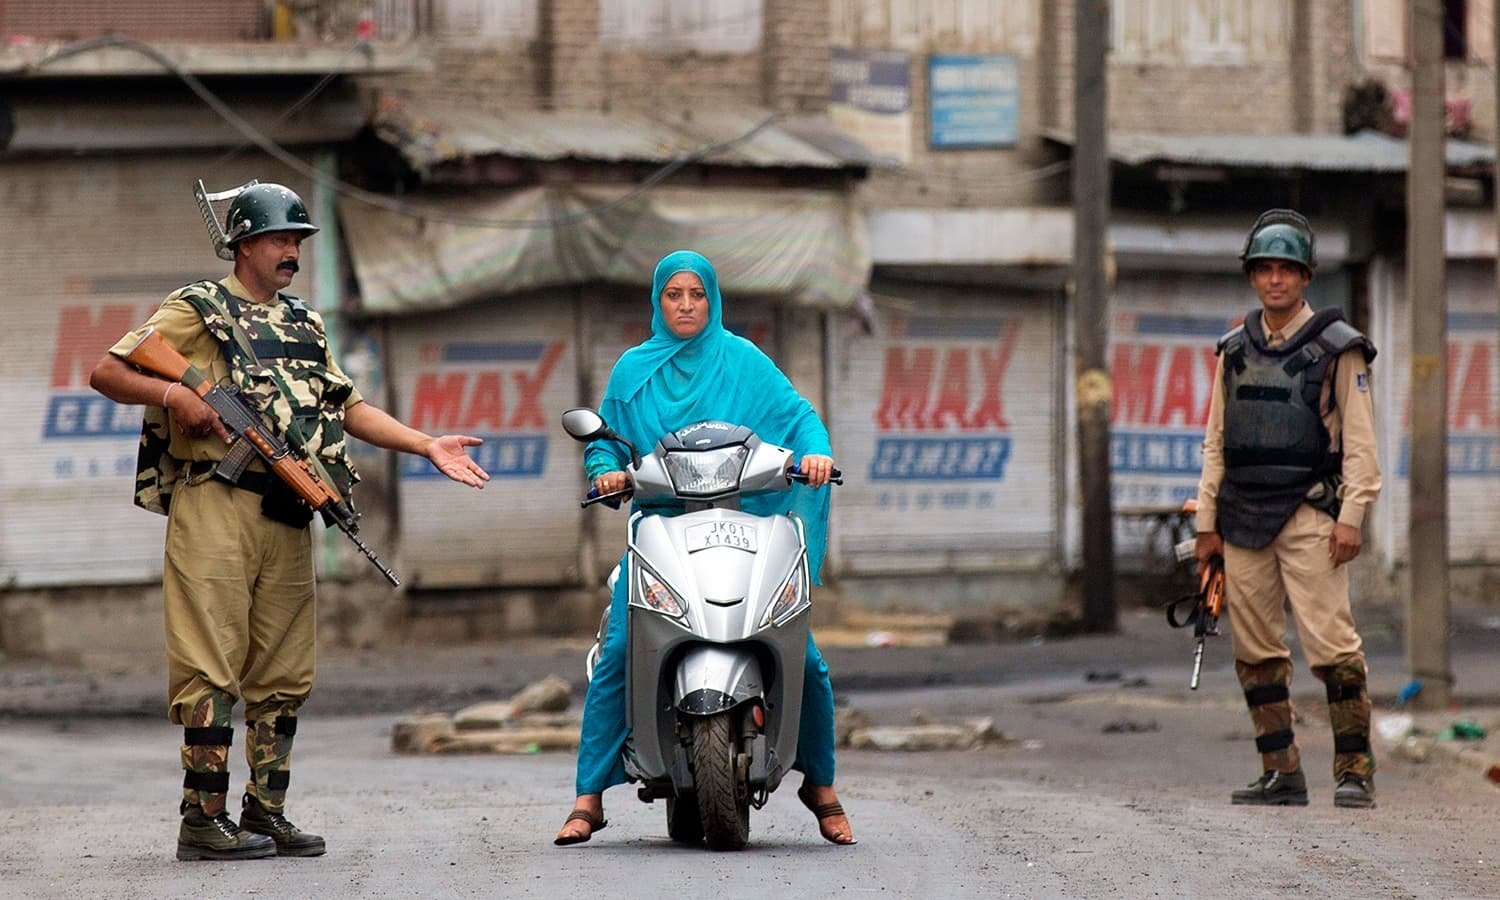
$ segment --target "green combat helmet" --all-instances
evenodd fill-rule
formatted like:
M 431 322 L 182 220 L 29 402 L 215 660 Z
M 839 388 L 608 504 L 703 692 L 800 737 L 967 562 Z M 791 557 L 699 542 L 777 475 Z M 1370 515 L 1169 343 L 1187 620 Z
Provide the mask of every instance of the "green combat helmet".
M 1298 263 L 1310 273 L 1316 268 L 1315 236 L 1308 220 L 1299 213 L 1286 209 L 1272 209 L 1261 214 L 1248 233 L 1241 257 L 1244 270 L 1248 273 L 1255 261 L 1265 259 L 1279 259 Z
M 209 193 L 200 179 L 195 186 L 195 195 L 217 255 L 224 260 L 234 260 L 234 244 L 243 239 L 271 231 L 295 231 L 310 235 L 320 230 L 310 222 L 305 205 L 296 193 L 280 184 L 251 182 L 225 191 Z M 223 225 L 219 222 L 210 202 L 230 199 Z

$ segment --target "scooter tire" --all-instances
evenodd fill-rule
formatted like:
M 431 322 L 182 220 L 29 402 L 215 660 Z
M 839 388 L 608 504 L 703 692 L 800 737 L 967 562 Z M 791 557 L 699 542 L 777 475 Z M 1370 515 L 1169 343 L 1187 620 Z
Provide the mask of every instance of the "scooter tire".
M 749 815 L 748 788 L 740 778 L 740 767 L 737 763 L 738 749 L 733 738 L 734 731 L 730 712 L 725 712 L 695 720 L 693 725 L 692 766 L 700 818 L 706 843 L 712 850 L 740 850 L 748 843 Z

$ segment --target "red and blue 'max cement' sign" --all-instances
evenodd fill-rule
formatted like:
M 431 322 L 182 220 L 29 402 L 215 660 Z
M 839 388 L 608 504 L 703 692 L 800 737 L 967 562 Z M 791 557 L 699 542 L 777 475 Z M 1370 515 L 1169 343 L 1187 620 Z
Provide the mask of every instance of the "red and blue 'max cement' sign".
M 1217 339 L 1235 323 L 1223 314 L 1179 314 L 1160 312 L 1130 311 L 1115 314 L 1110 368 L 1113 382 L 1111 449 L 1115 502 L 1125 505 L 1177 504 L 1194 495 L 1202 464 L 1202 448 L 1217 360 L 1215 350 Z
M 907 318 L 902 334 L 892 335 L 884 354 L 881 395 L 876 414 L 876 439 L 870 477 L 874 480 L 1003 480 L 1013 447 L 1003 397 L 1004 381 L 1019 330 L 1019 321 L 998 319 Z
M 451 342 L 422 344 L 419 365 L 412 392 L 410 425 L 429 433 L 466 433 L 482 438 L 486 443 L 470 450 L 470 455 L 494 477 L 540 477 L 545 467 L 548 442 L 547 421 L 541 396 L 566 348 L 563 341 L 520 341 L 516 342 Z M 442 475 L 425 459 L 403 455 L 400 473 L 402 478 L 436 478 Z
M 1448 333 L 1446 378 L 1448 402 L 1448 471 L 1451 478 L 1495 477 L 1500 473 L 1500 394 L 1497 390 L 1495 358 L 1500 317 L 1488 313 L 1454 312 L 1447 316 Z M 1409 473 L 1410 402 L 1405 407 L 1406 412 L 1397 465 L 1399 476 L 1406 477 Z
M 67 306 L 60 309 L 49 386 L 47 409 L 43 425 L 43 439 L 49 441 L 129 437 L 138 438 L 141 426 L 141 409 L 137 406 L 122 406 L 97 393 L 88 386 L 88 376 L 108 348 L 150 314 L 126 305 Z

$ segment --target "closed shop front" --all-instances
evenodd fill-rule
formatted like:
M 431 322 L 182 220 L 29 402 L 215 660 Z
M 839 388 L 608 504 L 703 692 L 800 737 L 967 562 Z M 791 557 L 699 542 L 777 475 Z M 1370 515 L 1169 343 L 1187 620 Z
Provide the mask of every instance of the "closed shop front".
M 551 294 L 527 295 L 428 316 L 403 319 L 391 326 L 391 372 L 401 419 L 430 434 L 458 433 L 480 437 L 485 443 L 468 451 L 493 478 L 481 491 L 460 488 L 438 472 L 425 458 L 406 455 L 399 457 L 398 500 L 402 572 L 414 587 L 518 586 L 556 583 L 576 577 L 580 514 L 577 446 L 557 424 L 560 411 L 575 404 L 577 391 L 576 298 L 570 289 Z
M 1500 422 L 1500 361 L 1493 264 L 1486 260 L 1449 260 L 1447 267 L 1448 339 L 1447 352 L 1449 554 L 1452 561 L 1467 563 L 1500 563 Z M 1375 321 L 1372 335 L 1380 352 L 1372 370 L 1384 485 L 1373 525 L 1382 556 L 1387 563 L 1407 560 L 1409 501 L 1408 461 L 1409 437 L 1410 307 L 1406 299 L 1404 269 L 1381 262 L 1372 270 L 1372 311 Z
M 836 328 L 830 364 L 832 438 L 835 455 L 847 477 L 834 502 L 834 558 L 840 574 L 889 575 L 1036 568 L 1058 560 L 1059 551 L 1060 346 L 1060 301 L 1052 293 L 997 293 L 968 289 L 877 282 L 873 288 L 882 307 L 875 335 L 846 325 Z
M 196 156 L 160 158 L 10 161 L 0 165 L 0 246 L 4 246 L 5 288 L 0 294 L 0 316 L 5 323 L 5 351 L 0 360 L 0 496 L 0 583 L 17 587 L 148 582 L 160 577 L 165 519 L 132 506 L 141 409 L 118 406 L 87 387 L 91 368 L 119 336 L 151 314 L 167 293 L 194 280 L 223 277 L 230 267 L 215 257 L 190 191 L 206 165 Z M 293 290 L 309 298 L 316 260 L 308 255 Z M 214 187 L 250 177 L 241 164 Z M 252 173 L 265 180 L 278 175 L 266 166 Z

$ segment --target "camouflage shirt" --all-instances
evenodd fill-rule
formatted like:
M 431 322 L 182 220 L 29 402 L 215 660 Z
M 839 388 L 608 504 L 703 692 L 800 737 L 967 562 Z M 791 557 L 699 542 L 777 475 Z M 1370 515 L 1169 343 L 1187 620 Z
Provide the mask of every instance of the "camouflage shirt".
M 233 274 L 218 283 L 200 282 L 172 293 L 144 325 L 123 337 L 109 352 L 123 357 L 147 326 L 155 326 L 161 336 L 215 383 L 233 382 L 262 413 L 278 434 L 286 436 L 294 415 L 309 452 L 316 453 L 345 495 L 357 477 L 346 457 L 342 423 L 344 411 L 363 399 L 327 351 L 326 333 L 320 315 L 283 294 L 273 303 L 257 304 Z M 186 463 L 221 460 L 229 446 L 217 436 L 189 437 L 177 430 L 168 411 L 158 406 L 146 406 L 138 461 L 135 505 L 165 515 L 174 485 Z M 255 365 L 237 351 L 225 314 L 235 315 L 244 333 L 257 344 L 262 365 Z M 292 347 L 309 357 L 312 346 L 321 349 L 317 359 L 283 357 L 264 349 L 280 344 Z M 294 396 L 287 399 L 269 367 L 273 367 Z

